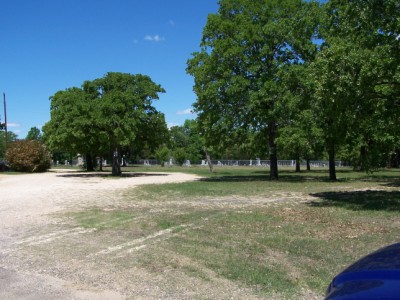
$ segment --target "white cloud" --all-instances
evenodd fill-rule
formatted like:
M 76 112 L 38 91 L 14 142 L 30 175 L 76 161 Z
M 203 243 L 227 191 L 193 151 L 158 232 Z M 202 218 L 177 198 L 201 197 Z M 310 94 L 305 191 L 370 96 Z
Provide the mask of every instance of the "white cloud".
M 169 129 L 172 127 L 176 126 L 180 126 L 180 124 L 174 123 L 167 123 L 168 130 Z
M 177 111 L 177 115 L 186 115 L 193 114 L 193 113 L 192 109 L 188 108 L 189 109 L 186 109 L 182 111 Z
M 175 26 L 175 22 L 172 20 L 170 20 L 166 23 L 171 26 Z
M 165 38 L 158 35 L 146 35 L 144 38 L 144 40 L 154 42 L 158 42 L 165 41 Z
M 22 126 L 18 123 L 11 123 L 7 122 L 7 127 L 19 127 Z

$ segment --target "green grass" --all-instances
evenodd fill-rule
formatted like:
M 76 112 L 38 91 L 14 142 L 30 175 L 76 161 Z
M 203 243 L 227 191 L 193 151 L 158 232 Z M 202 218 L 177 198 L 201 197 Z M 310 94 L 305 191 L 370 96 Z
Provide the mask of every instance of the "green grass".
M 280 298 L 294 299 L 301 296 L 302 290 L 306 289 L 322 296 L 329 282 L 336 273 L 355 260 L 372 251 L 399 240 L 400 213 L 399 170 L 387 170 L 368 175 L 340 168 L 337 182 L 328 181 L 326 170 L 297 173 L 287 170 L 280 171 L 280 181 L 270 181 L 264 170 L 255 168 L 234 168 L 218 169 L 212 176 L 200 168 L 158 168 L 164 171 L 185 171 L 204 176 L 200 181 L 175 184 L 149 185 L 128 191 L 125 196 L 127 207 L 108 211 L 94 209 L 72 215 L 81 226 L 109 229 L 122 233 L 134 230 L 143 235 L 182 225 L 189 225 L 183 229 L 176 230 L 174 235 L 159 246 L 149 247 L 146 257 L 139 260 L 141 266 L 157 273 L 168 268 L 179 269 L 183 272 L 204 279 L 211 280 L 206 270 L 210 270 L 219 276 L 236 282 L 245 287 L 250 287 L 265 297 L 278 294 Z M 174 261 L 174 256 L 185 257 L 188 262 L 182 263 Z M 138 172 L 145 172 L 144 168 L 132 168 Z M 140 222 L 134 220 L 139 215 Z M 269 198 L 277 201 L 268 202 Z M 152 210 L 154 204 L 157 211 Z
M 179 196 L 184 198 L 209 197 L 243 196 L 247 197 L 251 196 L 268 197 L 273 193 L 286 192 L 298 192 L 306 194 L 319 193 L 327 193 L 315 196 L 329 197 L 329 192 L 333 191 L 353 189 L 366 189 L 375 184 L 379 184 L 395 186 L 400 186 L 400 182 L 399 178 L 400 174 L 399 170 L 387 170 L 370 175 L 360 172 L 353 172 L 349 169 L 343 169 L 339 170 L 337 176 L 339 181 L 333 182 L 328 180 L 327 170 L 319 170 L 308 172 L 296 173 L 288 169 L 283 169 L 280 173 L 280 179 L 276 181 L 269 181 L 268 170 L 264 168 L 225 168 L 217 169 L 215 174 L 211 174 L 204 168 L 157 168 L 162 170 L 181 171 L 189 170 L 194 174 L 203 176 L 206 170 L 206 177 L 197 182 L 178 183 L 174 184 L 146 186 L 143 191 L 153 194 L 164 195 Z M 141 168 L 133 170 L 144 171 Z
M 119 210 L 112 211 L 104 210 L 98 208 L 94 208 L 89 210 L 67 214 L 68 217 L 72 217 L 78 222 L 81 227 L 100 230 L 120 228 L 123 228 L 124 226 L 135 218 L 135 213 L 127 211 Z

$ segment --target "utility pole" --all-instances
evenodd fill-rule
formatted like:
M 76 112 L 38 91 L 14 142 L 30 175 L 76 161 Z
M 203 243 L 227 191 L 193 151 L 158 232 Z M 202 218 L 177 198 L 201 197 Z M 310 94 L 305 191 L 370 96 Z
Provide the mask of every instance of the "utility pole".
M 7 140 L 8 136 L 7 129 L 7 119 L 6 102 L 6 98 L 5 93 L 3 93 L 4 105 L 4 113 L 5 125 L 4 123 L 5 127 L 5 149 L 7 149 Z

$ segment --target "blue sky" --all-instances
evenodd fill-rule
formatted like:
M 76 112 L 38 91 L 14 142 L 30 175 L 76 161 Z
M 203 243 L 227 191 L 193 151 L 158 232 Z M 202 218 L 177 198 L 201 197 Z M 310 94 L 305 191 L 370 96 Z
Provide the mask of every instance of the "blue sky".
M 168 125 L 182 125 L 185 119 L 195 117 L 188 113 L 196 97 L 192 90 L 193 78 L 185 73 L 186 62 L 194 51 L 198 51 L 203 29 L 209 13 L 215 13 L 218 9 L 218 0 L 31 0 L 2 1 L 0 5 L 0 93 L 6 93 L 8 130 L 17 133 L 19 138 L 24 138 L 31 127 L 41 128 L 50 118 L 49 110 L 50 104 L 49 97 L 58 91 L 75 86 L 80 86 L 85 81 L 101 77 L 108 72 L 122 72 L 149 75 L 153 81 L 162 86 L 166 91 L 154 105 L 165 114 Z M 3 101 L 1 96 L 0 110 L 1 122 L 4 122 Z

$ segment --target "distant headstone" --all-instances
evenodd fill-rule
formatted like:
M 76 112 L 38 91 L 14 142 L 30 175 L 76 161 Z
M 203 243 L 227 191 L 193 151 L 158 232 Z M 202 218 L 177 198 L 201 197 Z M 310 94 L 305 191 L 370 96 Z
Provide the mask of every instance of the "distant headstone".
M 81 155 L 79 153 L 78 155 L 78 160 L 77 165 L 80 166 L 84 165 L 84 161 Z

